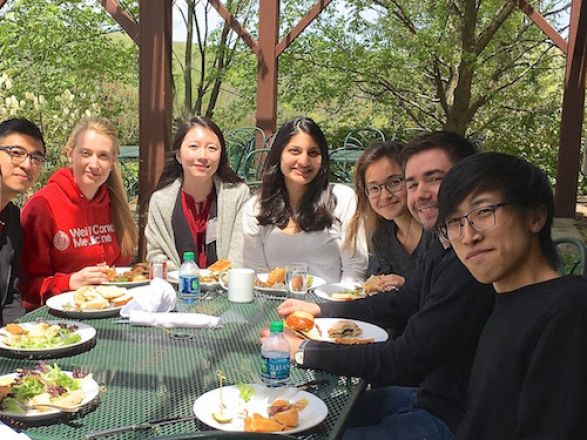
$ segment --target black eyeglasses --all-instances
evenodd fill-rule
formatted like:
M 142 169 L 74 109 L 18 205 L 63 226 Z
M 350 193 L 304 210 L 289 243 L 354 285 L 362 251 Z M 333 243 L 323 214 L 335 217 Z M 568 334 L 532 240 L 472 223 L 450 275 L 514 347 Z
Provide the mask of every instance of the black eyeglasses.
M 366 185 L 365 189 L 365 193 L 368 197 L 373 198 L 380 197 L 384 188 L 391 193 L 397 192 L 403 189 L 403 185 L 404 179 L 400 176 L 390 176 L 383 184 L 379 184 L 371 183 Z
M 19 165 L 24 162 L 28 158 L 30 158 L 31 164 L 35 167 L 39 168 L 43 166 L 46 162 L 46 158 L 42 155 L 38 153 L 28 153 L 23 147 L 19 146 L 0 146 L 0 151 L 6 151 L 10 156 L 14 165 Z
M 509 201 L 490 205 L 473 210 L 463 216 L 447 220 L 444 224 L 438 227 L 439 234 L 446 240 L 456 240 L 461 238 L 464 225 L 466 219 L 472 228 L 477 231 L 481 231 L 489 229 L 495 226 L 496 223 L 495 212 L 498 208 L 515 203 L 514 201 Z

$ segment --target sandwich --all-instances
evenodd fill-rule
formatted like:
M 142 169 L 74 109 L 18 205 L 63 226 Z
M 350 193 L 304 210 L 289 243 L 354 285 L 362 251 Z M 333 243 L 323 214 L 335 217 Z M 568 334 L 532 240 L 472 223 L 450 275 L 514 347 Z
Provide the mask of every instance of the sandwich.
M 94 286 L 83 286 L 75 291 L 74 296 L 74 301 L 77 307 L 81 310 L 99 310 L 104 309 L 109 307 L 110 305 L 109 301 L 97 292 Z
M 127 293 L 123 295 L 112 299 L 111 301 L 110 299 L 110 304 L 115 307 L 120 307 L 126 304 L 132 300 L 133 296 Z
M 221 272 L 223 272 L 231 268 L 232 264 L 229 260 L 225 259 L 218 259 L 215 263 L 211 264 L 207 269 L 212 273 L 216 273 L 217 274 Z
M 363 283 L 363 287 L 364 293 L 365 293 L 369 295 L 381 291 L 380 284 L 381 281 L 379 276 L 372 275 Z
M 329 296 L 333 299 L 343 301 L 351 301 L 357 299 L 364 298 L 366 295 L 364 289 L 358 286 L 351 290 L 344 291 L 338 292 L 334 292 Z
M 274 269 L 268 274 L 267 281 L 267 285 L 268 283 L 270 287 L 276 284 L 284 284 L 285 282 L 285 268 L 281 267 L 278 267 Z
M 95 287 L 96 292 L 100 294 L 100 295 L 108 300 L 114 299 L 126 294 L 126 288 L 120 287 L 113 285 L 100 285 Z
M 301 332 L 308 332 L 314 328 L 314 316 L 308 312 L 300 311 L 296 311 L 291 314 L 285 319 L 285 323 L 287 327 L 294 331 Z
M 118 307 L 123 305 L 130 301 L 132 297 L 127 291 L 127 289 L 116 286 L 107 286 L 102 285 L 98 286 L 84 286 L 78 289 L 74 293 L 74 303 L 79 310 L 100 310 L 112 307 Z
M 345 320 L 338 321 L 328 329 L 328 336 L 331 338 L 347 338 L 351 337 L 355 338 L 361 335 L 363 331 L 357 324 L 351 321 Z

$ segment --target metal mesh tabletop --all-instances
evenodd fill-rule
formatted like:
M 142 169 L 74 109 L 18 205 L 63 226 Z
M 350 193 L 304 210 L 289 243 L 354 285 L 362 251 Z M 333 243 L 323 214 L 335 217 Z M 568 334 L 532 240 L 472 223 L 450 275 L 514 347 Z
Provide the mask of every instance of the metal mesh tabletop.
M 93 374 L 95 380 L 103 386 L 98 405 L 82 417 L 70 420 L 57 420 L 46 426 L 28 426 L 25 431 L 32 439 L 83 439 L 86 434 L 110 428 L 142 423 L 150 420 L 193 415 L 193 403 L 198 396 L 217 387 L 215 371 L 220 368 L 227 378 L 227 383 L 243 383 L 258 382 L 261 363 L 258 339 L 260 328 L 276 317 L 277 302 L 260 298 L 249 304 L 233 304 L 222 296 L 197 304 L 196 311 L 217 316 L 224 315 L 238 318 L 217 329 L 175 329 L 178 333 L 189 334 L 190 338 L 175 338 L 160 328 L 130 326 L 115 318 L 83 320 L 97 329 L 96 345 L 88 351 L 48 362 L 56 362 L 64 371 L 78 367 Z M 314 393 L 326 403 L 329 412 L 325 421 L 297 437 L 307 439 L 335 438 L 341 429 L 348 411 L 365 386 L 361 381 L 310 370 L 292 367 L 291 374 L 292 382 L 296 383 L 315 378 L 328 380 L 329 385 L 321 386 Z M 119 434 L 105 439 L 146 439 L 155 437 L 211 429 L 198 421 L 188 421 L 133 433 Z M 0 358 L 0 374 L 12 372 L 17 368 L 34 366 L 37 361 L 18 359 Z M 40 318 L 55 319 L 44 307 L 26 315 L 21 321 L 26 322 Z

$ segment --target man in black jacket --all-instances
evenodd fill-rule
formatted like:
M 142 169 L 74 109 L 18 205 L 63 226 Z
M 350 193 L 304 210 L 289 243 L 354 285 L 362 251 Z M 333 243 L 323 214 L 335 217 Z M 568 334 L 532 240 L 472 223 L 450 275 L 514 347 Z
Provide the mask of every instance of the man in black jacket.
M 296 300 L 287 300 L 278 307 L 279 316 L 286 316 L 295 310 L 305 310 L 316 316 L 353 318 L 370 322 L 395 331 L 400 336 L 384 343 L 347 346 L 312 341 L 308 342 L 289 336 L 292 359 L 305 367 L 328 370 L 337 374 L 363 377 L 372 383 L 387 386 L 366 392 L 354 412 L 344 438 L 448 439 L 452 437 L 464 415 L 466 390 L 472 361 L 480 333 L 493 305 L 494 292 L 491 286 L 478 283 L 458 259 L 446 241 L 435 239 L 417 269 L 396 293 L 382 293 L 366 299 L 345 303 L 311 304 Z M 438 214 L 437 195 L 443 177 L 456 162 L 474 153 L 475 149 L 467 140 L 454 133 L 438 132 L 421 136 L 408 144 L 403 153 L 408 206 L 412 214 L 427 230 L 434 231 Z M 267 334 L 262 329 L 262 338 Z
M 25 119 L 12 119 L 0 123 L 0 325 L 4 325 L 16 319 L 24 313 L 17 286 L 19 274 L 20 253 L 23 239 L 23 234 L 20 222 L 20 210 L 11 200 L 19 194 L 25 193 L 36 182 L 45 161 L 45 144 L 39 128 L 31 122 Z
M 438 221 L 440 235 L 451 242 L 456 254 L 478 281 L 492 284 L 497 294 L 494 308 L 482 332 L 473 364 L 468 394 L 468 410 L 455 437 L 462 440 L 523 439 L 587 439 L 587 345 L 584 338 L 587 333 L 587 279 L 579 276 L 561 276 L 557 270 L 559 257 L 551 237 L 554 209 L 554 198 L 546 175 L 538 168 L 522 159 L 502 153 L 487 152 L 463 160 L 448 173 L 439 194 L 440 208 Z

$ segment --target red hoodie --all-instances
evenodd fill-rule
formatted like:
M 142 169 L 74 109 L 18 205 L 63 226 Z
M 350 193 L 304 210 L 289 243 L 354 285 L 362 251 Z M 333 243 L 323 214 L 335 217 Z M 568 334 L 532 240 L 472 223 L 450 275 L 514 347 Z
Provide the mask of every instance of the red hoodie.
M 122 258 L 118 240 L 111 219 L 111 210 L 109 194 L 105 184 L 100 187 L 93 200 L 89 201 L 77 186 L 71 168 L 63 168 L 52 175 L 47 184 L 30 198 L 23 208 L 21 218 L 25 238 L 22 254 L 22 266 L 20 288 L 23 304 L 27 311 L 41 306 L 49 296 L 70 290 L 69 282 L 71 274 L 89 266 L 105 263 L 109 265 L 127 265 L 130 261 L 130 257 Z

